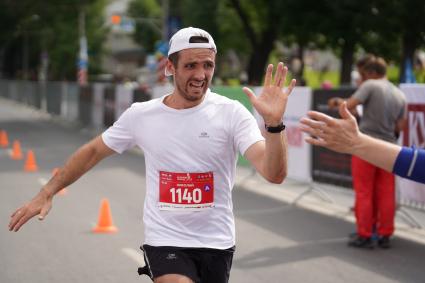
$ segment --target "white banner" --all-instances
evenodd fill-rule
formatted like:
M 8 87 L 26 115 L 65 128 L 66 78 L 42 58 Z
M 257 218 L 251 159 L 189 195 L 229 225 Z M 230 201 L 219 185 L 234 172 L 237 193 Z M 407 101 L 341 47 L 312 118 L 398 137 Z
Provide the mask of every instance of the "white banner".
M 405 93 L 408 104 L 408 111 L 407 115 L 408 121 L 407 130 L 403 132 L 403 136 L 402 138 L 404 146 L 414 146 L 420 148 L 425 148 L 425 84 L 401 84 L 400 89 Z M 425 185 L 398 177 L 399 193 L 400 201 L 404 203 L 412 203 L 425 205 Z
M 312 92 L 310 87 L 295 87 L 290 96 L 287 104 L 285 114 L 283 118 L 286 126 L 285 132 L 287 137 L 288 145 L 288 177 L 294 179 L 307 182 L 311 181 L 311 146 L 305 142 L 305 134 L 301 132 L 299 120 L 304 117 L 311 107 Z M 259 125 L 260 129 L 264 129 L 264 123 L 261 116 L 254 110 L 254 115 L 256 118 Z M 253 89 L 257 96 L 261 93 L 261 87 L 256 87 Z

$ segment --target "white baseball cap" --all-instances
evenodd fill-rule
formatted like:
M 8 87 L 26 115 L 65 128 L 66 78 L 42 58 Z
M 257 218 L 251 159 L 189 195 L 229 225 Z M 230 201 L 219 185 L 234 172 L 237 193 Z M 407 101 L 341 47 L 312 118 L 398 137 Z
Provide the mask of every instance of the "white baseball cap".
M 169 42 L 169 46 L 168 57 L 172 54 L 180 51 L 186 49 L 196 48 L 200 48 L 213 49 L 215 53 L 217 53 L 217 49 L 213 39 L 209 33 L 204 30 L 197 28 L 191 27 L 181 29 L 175 33 L 172 37 Z M 200 37 L 206 39 L 206 42 L 197 42 L 193 40 Z M 165 75 L 169 76 L 173 75 L 165 67 Z

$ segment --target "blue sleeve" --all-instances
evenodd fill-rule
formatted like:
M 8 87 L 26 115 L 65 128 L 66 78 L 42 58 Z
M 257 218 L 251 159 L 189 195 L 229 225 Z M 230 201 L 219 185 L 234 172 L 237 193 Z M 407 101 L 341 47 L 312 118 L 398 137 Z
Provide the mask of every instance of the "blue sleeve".
M 408 179 L 422 183 L 425 183 L 425 149 L 418 149 L 413 147 L 411 148 L 407 147 L 403 147 L 398 156 L 394 165 L 393 172 L 395 174 Z

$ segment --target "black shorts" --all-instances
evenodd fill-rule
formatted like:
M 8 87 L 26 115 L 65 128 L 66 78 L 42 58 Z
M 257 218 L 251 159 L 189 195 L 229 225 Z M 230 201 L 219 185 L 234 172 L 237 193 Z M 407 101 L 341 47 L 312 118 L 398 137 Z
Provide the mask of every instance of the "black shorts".
M 224 250 L 207 248 L 188 248 L 165 246 L 156 247 L 154 246 L 144 245 L 140 248 L 144 251 L 144 258 L 152 280 L 160 276 L 168 274 L 178 274 L 186 276 L 196 283 L 228 283 L 230 272 L 235 247 Z

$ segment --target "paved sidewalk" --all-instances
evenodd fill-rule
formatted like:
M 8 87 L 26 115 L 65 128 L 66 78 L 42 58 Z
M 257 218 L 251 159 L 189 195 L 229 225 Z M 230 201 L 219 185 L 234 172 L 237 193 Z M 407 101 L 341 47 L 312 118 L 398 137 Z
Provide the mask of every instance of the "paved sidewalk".
M 259 175 L 254 173 L 251 168 L 238 166 L 237 171 L 235 186 L 239 186 L 258 194 L 263 195 L 319 213 L 342 219 L 351 222 L 355 222 L 354 215 L 351 209 L 354 203 L 354 195 L 353 191 L 349 189 L 321 183 L 305 183 L 290 179 L 286 179 L 283 184 L 277 185 L 269 183 Z M 404 206 L 397 210 L 396 217 L 396 227 L 395 236 L 420 243 L 425 245 L 425 211 L 409 208 Z M 420 228 L 414 227 L 413 222 L 409 221 L 408 217 L 413 217 L 416 222 L 422 227 Z

